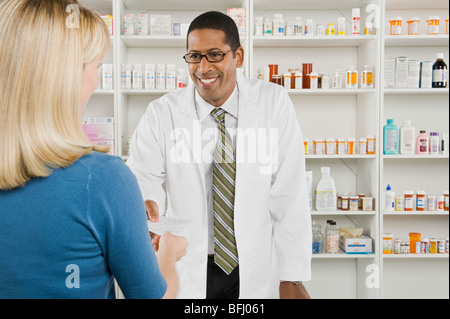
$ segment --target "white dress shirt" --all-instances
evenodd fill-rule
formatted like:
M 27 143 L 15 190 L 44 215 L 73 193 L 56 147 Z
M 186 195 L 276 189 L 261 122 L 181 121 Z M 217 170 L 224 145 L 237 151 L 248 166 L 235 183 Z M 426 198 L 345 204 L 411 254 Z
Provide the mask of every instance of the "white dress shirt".
M 215 107 L 204 100 L 195 89 L 195 106 L 198 117 L 201 123 L 202 141 L 202 161 L 205 177 L 205 186 L 206 190 L 208 210 L 208 254 L 214 254 L 214 223 L 213 200 L 213 193 L 212 189 L 213 185 L 213 159 L 215 147 L 218 140 L 219 134 L 218 124 L 211 114 Z M 236 134 L 238 110 L 238 90 L 237 85 L 228 99 L 220 108 L 226 111 L 225 118 L 225 126 L 232 140 L 234 149 L 236 152 Z

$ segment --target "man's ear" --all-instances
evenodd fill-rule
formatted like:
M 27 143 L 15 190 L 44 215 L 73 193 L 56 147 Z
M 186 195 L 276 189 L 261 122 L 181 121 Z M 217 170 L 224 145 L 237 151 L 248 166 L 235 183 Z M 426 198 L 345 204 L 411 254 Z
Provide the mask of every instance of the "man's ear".
M 236 54 L 236 67 L 239 68 L 244 64 L 244 49 L 241 47 L 239 47 L 236 51 L 235 56 Z

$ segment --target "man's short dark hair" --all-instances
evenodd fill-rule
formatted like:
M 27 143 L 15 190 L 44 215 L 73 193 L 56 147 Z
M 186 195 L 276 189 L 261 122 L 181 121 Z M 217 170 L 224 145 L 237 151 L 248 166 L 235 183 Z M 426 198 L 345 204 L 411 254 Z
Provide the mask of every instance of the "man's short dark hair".
M 237 26 L 235 22 L 232 18 L 227 15 L 220 12 L 214 11 L 210 11 L 200 15 L 193 20 L 188 30 L 188 36 L 193 31 L 199 29 L 211 29 L 225 32 L 225 43 L 235 52 L 241 46 L 239 32 Z M 188 41 L 187 46 L 188 48 Z

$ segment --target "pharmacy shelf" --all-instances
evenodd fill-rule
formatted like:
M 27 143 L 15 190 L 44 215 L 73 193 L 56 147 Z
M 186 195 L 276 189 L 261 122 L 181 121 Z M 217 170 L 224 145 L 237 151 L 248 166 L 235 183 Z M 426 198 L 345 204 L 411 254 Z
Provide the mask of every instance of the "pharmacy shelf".
M 448 87 L 446 88 L 424 88 L 414 89 L 386 88 L 383 90 L 384 94 L 389 95 L 396 95 L 394 94 L 403 95 L 448 95 L 449 93 L 449 89 Z
M 419 47 L 430 46 L 447 46 L 449 41 L 449 35 L 418 35 L 414 36 L 408 35 L 399 35 L 395 36 L 387 35 L 385 37 L 385 47 L 408 47 L 415 46 Z
M 410 155 L 412 156 L 404 155 L 382 155 L 383 159 L 402 159 L 421 160 L 443 160 L 441 159 L 447 160 L 449 159 L 449 155 Z
M 130 47 L 141 48 L 186 48 L 186 37 L 178 36 L 151 36 L 129 35 L 122 35 L 121 39 L 126 46 L 132 48 Z
M 114 95 L 115 91 L 112 89 L 98 89 L 96 90 L 95 90 L 93 94 L 96 95 Z
M 315 259 L 364 259 L 375 258 L 378 256 L 374 253 L 370 254 L 349 254 L 342 252 L 340 252 L 335 254 L 329 253 L 312 254 L 312 258 Z
M 377 211 L 360 211 L 362 210 L 354 211 L 345 211 L 341 210 L 327 211 L 318 211 L 314 210 L 310 212 L 312 216 L 330 216 L 334 215 L 345 216 L 351 216 L 349 215 L 356 216 L 375 216 L 377 213 Z
M 378 157 L 375 155 L 305 155 L 305 158 L 308 159 L 375 159 Z
M 169 93 L 175 92 L 177 90 L 169 89 L 158 90 L 156 89 L 122 89 L 119 91 L 123 94 L 130 95 L 138 95 L 142 96 L 143 95 L 152 96 L 156 96 L 163 95 Z
M 381 213 L 385 216 L 422 216 L 426 217 L 433 216 L 449 216 L 449 212 L 443 211 L 445 212 L 435 211 L 426 211 L 422 212 L 416 211 L 400 211 L 388 212 L 386 211 Z
M 293 96 L 312 95 L 349 95 L 368 94 L 377 93 L 377 89 L 289 89 L 287 90 L 289 94 L 289 95 Z
M 437 254 L 433 254 L 427 253 L 429 254 L 383 254 L 382 257 L 384 259 L 434 259 L 449 259 L 449 254 L 445 253 L 446 254 L 441 254 L 435 253 Z
M 253 36 L 253 46 L 256 48 L 277 48 L 284 47 L 282 48 L 301 47 L 358 47 L 370 41 L 377 40 L 376 36 L 366 36 L 361 35 L 357 36 Z
M 123 4 L 127 10 L 138 10 L 149 9 L 152 11 L 172 11 L 176 10 L 183 11 L 202 11 L 219 10 L 223 8 L 242 7 L 244 1 L 240 0 L 217 0 L 209 2 L 202 0 L 191 0 L 187 1 L 173 0 L 156 1 L 140 0 L 122 0 Z

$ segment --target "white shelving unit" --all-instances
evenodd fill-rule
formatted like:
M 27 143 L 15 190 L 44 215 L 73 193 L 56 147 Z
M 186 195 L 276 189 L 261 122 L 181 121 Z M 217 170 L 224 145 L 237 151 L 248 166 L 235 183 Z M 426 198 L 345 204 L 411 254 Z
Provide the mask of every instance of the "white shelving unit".
M 381 58 L 382 70 L 384 70 L 384 58 L 402 56 L 421 61 L 435 61 L 437 52 L 445 52 L 445 60 L 448 61 L 449 36 L 445 34 L 445 24 L 444 19 L 448 17 L 449 5 L 447 1 L 435 0 L 426 2 L 399 0 L 386 0 L 382 11 L 384 24 Z M 385 255 L 381 254 L 380 298 L 448 298 L 449 290 L 448 254 L 429 254 Z M 449 88 L 441 89 L 388 89 L 383 87 L 381 91 L 380 136 L 388 118 L 393 118 L 400 127 L 405 119 L 410 119 L 417 132 L 422 129 L 441 133 L 449 131 Z M 415 192 L 423 190 L 430 194 L 442 194 L 449 186 L 448 173 L 449 157 L 440 155 L 434 156 L 424 156 L 382 155 L 380 163 L 380 195 L 384 190 L 387 184 L 391 185 L 397 196 L 402 196 L 404 191 L 411 190 Z M 390 232 L 403 241 L 409 242 L 409 232 L 420 232 L 423 237 L 447 238 L 449 231 L 449 212 L 381 212 L 380 216 L 380 234 Z M 416 15 L 421 21 L 420 36 L 389 36 L 388 20 L 393 16 L 402 16 L 405 20 Z M 427 35 L 425 19 L 432 15 L 439 15 L 441 19 L 441 35 L 435 36 Z M 407 34 L 407 25 L 402 30 Z
M 391 37 L 386 35 L 385 22 L 392 15 L 401 15 L 406 18 L 413 13 L 422 17 L 434 14 L 448 15 L 448 3 L 443 0 L 434 0 L 423 3 L 418 0 L 282 0 L 278 1 L 260 0 L 220 0 L 207 2 L 200 0 L 173 0 L 159 1 L 137 0 L 81 0 L 83 4 L 102 14 L 111 14 L 114 18 L 113 46 L 104 63 L 114 63 L 114 90 L 97 90 L 86 108 L 86 116 L 114 116 L 116 125 L 116 154 L 127 159 L 127 143 L 150 102 L 172 91 L 168 90 L 125 90 L 120 88 L 120 72 L 122 63 L 171 63 L 188 70 L 182 58 L 186 51 L 186 37 L 128 36 L 122 34 L 124 12 L 140 13 L 148 11 L 154 14 L 170 14 L 173 22 L 189 23 L 201 13 L 211 10 L 226 12 L 229 7 L 246 8 L 247 34 L 240 39 L 245 51 L 244 75 L 255 79 L 259 68 L 268 64 L 278 64 L 280 75 L 292 67 L 301 68 L 302 63 L 313 63 L 313 71 L 326 71 L 331 75 L 334 69 L 340 69 L 343 74 L 349 65 L 354 65 L 360 73 L 364 65 L 374 65 L 375 85 L 373 89 L 288 90 L 304 135 L 310 139 L 331 137 L 356 138 L 375 135 L 377 139 L 377 155 L 306 155 L 307 169 L 313 171 L 313 187 L 320 177 L 320 167 L 329 165 L 339 193 L 365 193 L 376 198 L 375 211 L 312 211 L 312 219 L 324 227 L 327 219 L 337 220 L 337 227 L 362 227 L 365 234 L 373 238 L 373 253 L 368 255 L 326 254 L 313 255 L 313 280 L 305 284 L 313 298 L 367 298 L 448 297 L 448 256 L 382 256 L 381 236 L 384 230 L 407 235 L 403 223 L 426 224 L 425 231 L 436 225 L 440 229 L 437 235 L 446 237 L 448 232 L 448 214 L 388 214 L 382 212 L 380 199 L 386 182 L 401 190 L 405 179 L 401 173 L 390 175 L 393 170 L 419 169 L 421 179 L 426 179 L 429 185 L 446 178 L 439 186 L 428 186 L 424 189 L 435 192 L 448 186 L 448 172 L 448 157 L 388 157 L 382 155 L 382 129 L 387 115 L 400 119 L 410 113 L 422 125 L 438 122 L 437 131 L 448 132 L 448 89 L 399 90 L 383 88 L 384 55 L 407 55 L 412 47 L 420 58 L 435 59 L 436 50 L 444 51 L 448 62 L 448 36 Z M 283 13 L 285 19 L 295 20 L 295 16 L 314 19 L 314 24 L 337 23 L 337 17 L 345 17 L 347 35 L 340 37 L 264 37 L 254 36 L 253 19 L 258 16 L 272 17 L 274 13 Z M 376 8 L 375 22 L 380 28 L 372 35 L 350 36 L 351 8 L 361 8 L 361 28 L 363 32 L 367 6 Z M 411 264 L 414 268 L 425 266 L 425 271 L 433 272 L 432 278 L 445 277 L 447 283 L 419 281 L 420 288 L 415 295 L 407 287 L 409 282 L 418 282 L 414 271 L 402 271 Z M 429 112 L 438 112 L 439 116 L 423 116 L 420 105 L 428 105 L 433 101 Z M 400 107 L 405 99 L 412 107 Z M 441 174 L 436 171 L 438 167 L 447 171 Z M 430 178 L 425 173 L 432 166 Z M 414 185 L 408 177 L 407 182 Z

